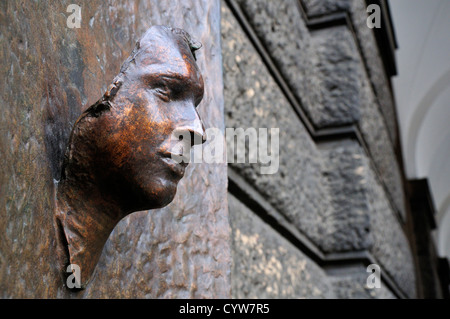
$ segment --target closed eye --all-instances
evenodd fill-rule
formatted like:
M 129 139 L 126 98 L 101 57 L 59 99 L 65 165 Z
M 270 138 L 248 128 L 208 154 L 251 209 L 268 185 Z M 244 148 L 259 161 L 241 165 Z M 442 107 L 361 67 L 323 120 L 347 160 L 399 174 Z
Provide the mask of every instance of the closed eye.
M 157 94 L 162 100 L 167 102 L 170 101 L 170 96 L 171 96 L 170 92 L 167 87 L 158 87 L 160 88 L 156 88 L 155 91 Z

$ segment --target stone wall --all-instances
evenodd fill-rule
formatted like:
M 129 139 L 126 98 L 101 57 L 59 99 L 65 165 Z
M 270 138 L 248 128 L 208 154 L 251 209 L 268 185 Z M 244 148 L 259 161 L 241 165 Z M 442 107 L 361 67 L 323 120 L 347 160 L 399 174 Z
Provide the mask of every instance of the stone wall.
M 260 174 L 261 164 L 229 162 L 229 206 L 232 231 L 232 297 L 338 298 L 404 298 L 416 296 L 414 261 L 404 225 L 407 218 L 401 169 L 395 151 L 397 144 L 395 114 L 389 83 L 372 30 L 366 26 L 367 13 L 362 1 L 224 0 L 222 4 L 222 44 L 226 127 L 279 128 L 279 170 L 273 175 Z M 382 289 L 367 288 L 367 265 L 377 263 L 381 269 Z
M 76 293 L 69 292 L 60 276 L 55 257 L 55 237 L 53 231 L 53 212 L 55 205 L 55 181 L 59 180 L 62 157 L 73 124 L 82 111 L 100 98 L 141 35 L 150 25 L 161 24 L 184 28 L 204 45 L 197 54 L 198 63 L 205 80 L 205 96 L 198 109 L 207 127 L 224 128 L 222 72 L 220 41 L 220 3 L 214 0 L 118 1 L 97 0 L 80 2 L 82 16 L 81 29 L 67 28 L 67 6 L 75 1 L 35 1 L 29 2 L 9 1 L 0 3 L 0 21 L 1 25 L 0 48 L 2 83 L 0 98 L 0 157 L 2 161 L 0 174 L 0 298 L 90 298 L 190 298 L 230 297 L 230 256 L 226 185 L 227 180 L 226 165 L 192 165 L 181 182 L 174 202 L 164 209 L 134 213 L 120 222 L 106 244 L 92 280 L 86 290 Z
M 229 197 L 230 217 L 230 223 L 232 227 L 232 243 L 234 266 L 232 272 L 232 285 L 233 297 L 240 298 L 334 298 L 335 295 L 324 271 L 282 236 L 276 232 L 272 231 L 270 227 L 236 198 L 231 195 Z

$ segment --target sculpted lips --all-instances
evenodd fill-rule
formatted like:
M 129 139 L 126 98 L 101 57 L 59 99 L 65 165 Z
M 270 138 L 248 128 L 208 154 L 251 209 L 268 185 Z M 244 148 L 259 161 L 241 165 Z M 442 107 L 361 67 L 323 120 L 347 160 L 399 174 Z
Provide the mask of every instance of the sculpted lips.
M 169 152 L 163 152 L 165 153 L 161 153 L 162 159 L 176 175 L 182 176 L 183 178 L 185 169 L 189 163 L 189 158 L 187 158 L 181 154 L 176 154 Z

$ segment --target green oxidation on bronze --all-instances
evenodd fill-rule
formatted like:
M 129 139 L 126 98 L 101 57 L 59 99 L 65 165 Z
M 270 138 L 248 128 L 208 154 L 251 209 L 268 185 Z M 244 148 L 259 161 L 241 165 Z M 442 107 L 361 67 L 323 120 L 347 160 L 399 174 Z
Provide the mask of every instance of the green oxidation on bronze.
M 80 2 L 82 18 L 80 29 L 67 27 L 69 1 L 1 1 L 0 6 L 0 56 L 3 62 L 0 67 L 3 82 L 0 91 L 0 156 L 2 163 L 0 176 L 0 297 L 6 298 L 225 298 L 230 296 L 229 271 L 230 267 L 229 230 L 226 194 L 226 166 L 191 164 L 186 168 L 172 203 L 164 208 L 130 214 L 120 221 L 107 240 L 86 290 L 76 292 L 66 288 L 57 254 L 57 238 L 54 225 L 57 181 L 61 179 L 62 164 L 72 129 L 79 116 L 105 93 L 139 38 L 153 25 L 168 25 L 185 30 L 203 46 L 196 54 L 196 63 L 204 80 L 204 97 L 196 109 L 207 127 L 224 127 L 219 21 L 219 2 L 207 0 L 132 1 L 128 0 L 112 1 L 94 0 Z
M 174 199 L 178 182 L 183 177 L 188 161 L 179 163 L 174 157 L 186 154 L 192 146 L 206 142 L 205 130 L 196 109 L 204 94 L 204 84 L 193 53 L 198 46 L 193 47 L 190 36 L 184 30 L 161 26 L 153 26 L 142 37 L 103 97 L 84 112 L 75 123 L 68 145 L 62 169 L 61 179 L 58 184 L 55 223 L 58 240 L 58 253 L 63 274 L 69 264 L 78 265 L 81 271 L 81 288 L 85 288 L 95 268 L 105 243 L 111 232 L 121 219 L 133 212 L 164 207 Z

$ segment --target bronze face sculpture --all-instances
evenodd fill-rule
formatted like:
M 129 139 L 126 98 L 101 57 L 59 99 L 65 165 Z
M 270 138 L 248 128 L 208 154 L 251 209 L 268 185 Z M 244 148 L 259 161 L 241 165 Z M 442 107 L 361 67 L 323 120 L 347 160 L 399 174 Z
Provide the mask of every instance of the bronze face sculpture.
M 55 219 L 58 243 L 58 254 L 64 273 L 69 264 L 78 265 L 81 275 L 81 288 L 85 287 L 94 270 L 109 234 L 120 220 L 132 212 L 163 207 L 169 204 L 175 196 L 177 184 L 183 176 L 187 165 L 186 158 L 180 156 L 187 153 L 192 145 L 203 143 L 206 139 L 204 128 L 196 109 L 204 94 L 203 80 L 195 61 L 195 50 L 200 48 L 184 30 L 160 26 L 150 28 L 140 40 L 103 97 L 83 113 L 74 125 L 63 163 L 62 176 L 57 189 L 57 208 Z M 184 137 L 184 143 L 179 143 Z

